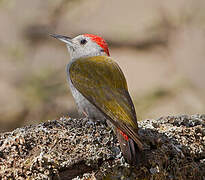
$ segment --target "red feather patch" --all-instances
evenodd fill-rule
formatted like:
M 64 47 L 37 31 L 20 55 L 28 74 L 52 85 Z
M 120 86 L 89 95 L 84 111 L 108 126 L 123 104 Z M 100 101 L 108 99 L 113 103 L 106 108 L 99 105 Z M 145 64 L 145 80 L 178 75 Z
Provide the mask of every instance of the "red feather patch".
M 129 139 L 129 138 L 125 133 L 118 129 L 120 134 L 123 136 L 126 141 L 130 140 Z
M 84 36 L 90 37 L 92 41 L 96 42 L 100 47 L 102 47 L 107 55 L 110 56 L 108 46 L 105 40 L 102 38 L 96 35 L 90 34 L 84 34 Z

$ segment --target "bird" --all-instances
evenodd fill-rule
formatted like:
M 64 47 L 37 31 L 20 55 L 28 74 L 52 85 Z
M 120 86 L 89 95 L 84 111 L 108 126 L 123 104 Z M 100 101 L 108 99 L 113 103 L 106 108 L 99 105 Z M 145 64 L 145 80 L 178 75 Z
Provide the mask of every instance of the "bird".
M 49 34 L 53 37 L 65 43 L 69 52 L 71 61 L 67 65 L 66 72 L 67 70 L 67 78 L 71 92 L 77 105 L 79 114 L 83 115 L 91 119 L 95 122 L 98 121 L 106 121 L 108 125 L 112 126 L 120 145 L 121 150 L 126 162 L 132 165 L 136 165 L 138 162 L 140 153 L 143 149 L 143 144 L 138 133 L 138 126 L 136 114 L 134 106 L 128 90 L 126 79 L 120 67 L 110 56 L 108 45 L 104 39 L 98 35 L 88 34 L 84 34 L 71 38 L 67 36 L 55 34 Z

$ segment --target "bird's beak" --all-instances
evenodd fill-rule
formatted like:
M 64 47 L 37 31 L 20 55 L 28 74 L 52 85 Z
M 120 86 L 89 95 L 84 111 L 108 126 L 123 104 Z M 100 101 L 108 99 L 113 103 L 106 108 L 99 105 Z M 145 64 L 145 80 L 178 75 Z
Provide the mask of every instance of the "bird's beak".
M 54 34 L 50 34 L 50 36 L 51 36 L 69 45 L 70 46 L 72 46 L 73 42 L 72 43 L 72 38 L 66 36 Z

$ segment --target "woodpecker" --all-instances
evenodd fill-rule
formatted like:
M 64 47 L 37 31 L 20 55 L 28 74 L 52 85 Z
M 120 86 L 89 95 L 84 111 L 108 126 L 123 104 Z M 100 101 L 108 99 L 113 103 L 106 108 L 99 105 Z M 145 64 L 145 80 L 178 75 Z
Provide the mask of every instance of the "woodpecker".
M 79 113 L 83 114 L 94 121 L 99 120 L 108 122 L 107 124 L 112 126 L 120 144 L 121 150 L 125 159 L 129 164 L 134 165 L 136 164 L 138 159 L 137 154 L 143 149 L 143 145 L 138 134 L 138 127 L 135 109 L 131 98 L 129 94 L 126 79 L 121 69 L 115 61 L 110 56 L 108 46 L 104 39 L 96 35 L 90 34 L 85 34 L 72 38 L 61 35 L 51 34 L 51 36 L 59 40 L 63 41 L 66 45 L 70 54 L 71 60 L 67 66 L 67 77 L 72 94 L 77 104 Z

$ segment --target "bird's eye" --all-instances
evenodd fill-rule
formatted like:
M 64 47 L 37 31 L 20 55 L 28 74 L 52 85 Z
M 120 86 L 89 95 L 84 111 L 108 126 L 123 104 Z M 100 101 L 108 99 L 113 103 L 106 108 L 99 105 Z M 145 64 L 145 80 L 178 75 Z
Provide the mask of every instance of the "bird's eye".
M 81 45 L 83 45 L 87 43 L 87 40 L 86 39 L 82 39 L 80 42 Z

